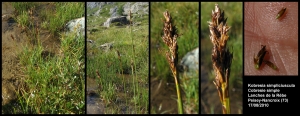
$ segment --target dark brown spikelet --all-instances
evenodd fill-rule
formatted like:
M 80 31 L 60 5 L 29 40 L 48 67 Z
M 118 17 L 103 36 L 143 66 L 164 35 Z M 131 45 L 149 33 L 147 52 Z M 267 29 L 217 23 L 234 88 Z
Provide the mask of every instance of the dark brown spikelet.
M 225 102 L 225 98 L 229 98 L 229 84 L 230 68 L 232 61 L 233 55 L 226 46 L 226 44 L 229 38 L 228 32 L 230 28 L 226 23 L 227 19 L 227 18 L 224 17 L 225 12 L 221 10 L 216 3 L 215 7 L 215 11 L 212 11 L 211 18 L 211 22 L 207 22 L 209 23 L 210 37 L 210 39 L 213 45 L 212 55 L 212 59 L 213 67 L 215 74 L 215 79 L 214 83 L 217 88 L 219 94 L 220 100 L 222 103 L 223 113 L 225 114 L 230 113 L 230 107 L 227 106 Z

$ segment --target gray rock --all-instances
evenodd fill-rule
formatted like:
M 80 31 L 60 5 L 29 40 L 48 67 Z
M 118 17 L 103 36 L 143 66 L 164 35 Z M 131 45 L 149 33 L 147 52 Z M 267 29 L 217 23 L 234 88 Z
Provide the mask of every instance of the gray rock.
M 87 7 L 92 9 L 96 7 L 102 8 L 104 5 L 108 4 L 112 4 L 115 2 L 87 2 Z
M 180 62 L 179 67 L 179 69 L 181 72 L 186 71 L 188 72 L 197 71 L 199 70 L 199 47 L 196 48 L 189 52 L 184 56 Z
M 100 13 L 104 5 L 110 4 L 114 4 L 114 2 L 87 2 L 87 8 L 94 9 L 92 8 L 97 8 L 98 6 L 99 10 L 98 10 L 93 14 L 87 14 L 90 15 L 99 16 Z
M 137 2 L 133 4 L 130 2 L 129 2 L 125 4 L 124 7 L 124 13 L 122 14 L 129 14 L 129 11 L 131 11 L 131 13 L 135 13 L 142 12 L 144 14 L 148 14 L 149 12 L 149 3 L 147 2 Z
M 105 10 L 109 10 L 109 15 L 110 13 L 111 17 L 115 17 L 121 15 L 128 15 L 129 11 L 130 11 L 134 14 L 149 14 L 149 3 L 147 2 L 127 2 L 123 7 L 123 11 L 125 11 L 121 14 L 118 14 L 118 6 L 111 4 L 114 4 L 114 2 L 87 2 L 87 8 L 93 9 L 95 8 L 99 8 L 99 9 L 92 13 L 87 15 L 99 16 L 101 11 Z M 109 8 L 111 9 L 103 9 L 104 6 L 109 4 L 109 5 L 113 5 Z
M 118 8 L 116 5 L 115 7 L 111 8 L 110 9 L 109 15 L 110 13 L 112 18 L 113 17 L 119 16 L 117 12 Z
M 110 27 L 110 24 L 113 23 L 119 22 L 120 24 L 125 25 L 129 24 L 129 22 L 126 17 L 127 16 L 117 16 L 119 17 L 114 17 L 108 18 L 106 22 L 104 22 L 103 26 L 106 27 Z
M 113 48 L 113 46 L 114 42 L 110 42 L 112 43 L 106 43 L 99 46 L 100 49 L 107 51 Z
M 78 18 L 70 21 L 66 24 L 66 28 L 67 32 L 66 32 L 67 34 L 71 32 L 71 33 L 73 32 L 77 34 L 78 37 L 80 34 L 84 36 L 85 36 L 85 17 L 80 17 L 82 18 Z
M 92 44 L 95 42 L 92 40 L 87 39 L 86 41 Z
M 101 11 L 101 9 L 97 10 L 94 14 L 94 16 L 99 16 L 99 15 Z

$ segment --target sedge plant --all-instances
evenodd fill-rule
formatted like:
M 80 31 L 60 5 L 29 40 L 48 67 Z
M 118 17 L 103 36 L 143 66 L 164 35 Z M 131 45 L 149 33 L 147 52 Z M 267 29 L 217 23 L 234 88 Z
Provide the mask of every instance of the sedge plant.
M 227 18 L 224 17 L 224 11 L 221 12 L 220 7 L 219 9 L 218 4 L 216 4 L 215 7 L 215 11 L 212 11 L 211 20 L 213 21 L 208 22 L 209 24 L 210 35 L 210 39 L 213 45 L 212 55 L 212 59 L 213 67 L 215 74 L 215 81 L 213 82 L 217 88 L 220 100 L 222 104 L 222 110 L 223 114 L 230 114 L 230 108 L 229 87 L 229 81 L 231 62 L 232 64 L 233 53 L 229 51 L 230 50 L 226 48 L 226 44 L 229 38 L 228 32 L 230 28 L 226 23 L 227 19 Z
M 183 114 L 183 108 L 181 95 L 180 90 L 179 79 L 178 81 L 179 75 L 178 70 L 176 65 L 178 64 L 178 51 L 177 38 L 180 36 L 177 34 L 177 30 L 175 26 L 174 24 L 173 26 L 173 21 L 171 16 L 169 12 L 167 11 L 166 10 L 163 14 L 165 18 L 163 26 L 163 31 L 164 35 L 162 37 L 163 42 L 168 46 L 169 50 L 170 51 L 166 51 L 166 57 L 171 69 L 175 82 L 177 94 L 178 99 L 177 100 L 178 108 L 178 112 L 179 114 Z

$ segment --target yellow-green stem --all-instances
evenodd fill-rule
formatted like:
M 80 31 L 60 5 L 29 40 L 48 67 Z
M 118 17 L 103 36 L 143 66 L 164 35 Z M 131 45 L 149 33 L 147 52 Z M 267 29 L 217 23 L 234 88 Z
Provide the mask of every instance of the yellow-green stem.
M 226 109 L 226 113 L 229 114 L 230 114 L 230 99 L 229 98 L 225 98 L 224 101 Z
M 176 73 L 177 72 L 173 73 L 175 81 L 176 88 L 178 100 L 177 98 L 178 109 L 178 113 L 180 114 L 183 114 L 183 108 L 182 104 L 183 106 L 182 102 L 180 90 L 178 81 L 178 77 Z
M 226 82 L 222 84 L 222 94 L 223 96 L 222 101 L 223 103 L 222 104 L 224 109 L 223 110 L 223 114 L 230 114 L 230 99 L 228 93 L 229 95 L 228 91 L 229 90 L 225 88 L 227 88 L 227 83 Z

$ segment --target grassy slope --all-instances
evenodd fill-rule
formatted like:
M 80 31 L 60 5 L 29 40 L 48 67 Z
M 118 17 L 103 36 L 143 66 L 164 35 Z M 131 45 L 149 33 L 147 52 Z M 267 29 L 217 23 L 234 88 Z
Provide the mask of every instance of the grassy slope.
M 148 45 L 148 16 L 144 16 L 141 21 L 143 21 L 142 25 L 140 26 L 130 28 L 118 27 L 111 27 L 107 29 L 100 26 L 106 21 L 107 18 L 110 17 L 108 13 L 111 5 L 105 6 L 109 10 L 104 10 L 100 13 L 102 18 L 98 18 L 94 16 L 88 17 L 88 29 L 91 28 L 99 30 L 92 34 L 88 34 L 88 39 L 95 41 L 94 45 L 88 45 L 88 54 L 93 52 L 93 55 L 87 55 L 87 71 L 88 77 L 93 78 L 97 77 L 96 71 L 98 71 L 100 75 L 100 79 L 96 80 L 100 83 L 102 89 L 99 90 L 101 97 L 104 101 L 106 106 L 110 106 L 105 109 L 105 113 L 122 113 L 122 107 L 120 104 L 116 103 L 116 99 L 120 98 L 126 102 L 125 105 L 130 107 L 126 113 L 147 113 L 148 101 L 148 55 L 147 47 Z M 113 48 L 107 52 L 100 50 L 97 46 L 110 42 L 114 42 Z M 119 91 L 114 88 L 117 86 L 122 86 L 119 88 L 123 88 L 127 91 Z M 129 76 L 117 74 L 121 72 L 130 72 Z M 120 60 L 117 54 L 117 50 L 121 55 Z M 119 7 L 123 5 L 122 3 L 118 3 L 117 6 Z M 134 66 L 134 61 L 136 65 L 136 70 L 131 66 Z M 133 75 L 132 72 L 137 72 Z M 124 92 L 129 91 L 129 94 Z M 134 46 L 134 53 L 132 46 Z M 134 19 L 133 22 L 137 22 Z

